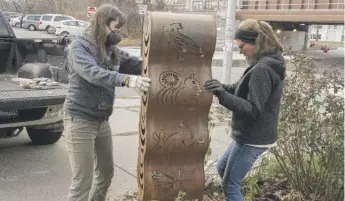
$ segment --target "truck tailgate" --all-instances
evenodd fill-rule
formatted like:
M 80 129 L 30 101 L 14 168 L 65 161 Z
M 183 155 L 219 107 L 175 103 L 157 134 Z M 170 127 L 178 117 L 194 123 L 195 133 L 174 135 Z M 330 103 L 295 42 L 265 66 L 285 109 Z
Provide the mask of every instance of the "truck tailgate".
M 12 77 L 8 76 L 0 76 L 0 109 L 22 109 L 40 107 L 50 105 L 61 104 L 64 102 L 67 91 L 67 85 L 60 84 L 59 86 L 53 86 L 42 89 L 25 89 L 21 86 L 20 86 L 18 82 L 12 81 Z

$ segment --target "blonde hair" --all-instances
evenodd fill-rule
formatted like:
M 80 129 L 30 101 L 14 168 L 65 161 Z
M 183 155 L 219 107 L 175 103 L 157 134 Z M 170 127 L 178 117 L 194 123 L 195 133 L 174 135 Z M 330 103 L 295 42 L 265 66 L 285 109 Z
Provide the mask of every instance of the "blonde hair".
M 283 48 L 272 28 L 268 23 L 264 21 L 260 21 L 253 19 L 248 19 L 244 21 L 239 25 L 239 29 L 242 30 L 246 31 L 257 32 L 258 33 L 258 37 L 256 38 L 255 45 L 256 46 L 254 55 L 255 57 L 259 57 L 266 54 L 275 54 L 283 51 Z
M 97 9 L 97 10 L 93 17 L 91 18 L 90 23 L 86 31 L 87 32 L 91 35 L 92 39 L 94 39 L 99 49 L 99 53 L 102 61 L 106 58 L 106 50 L 105 43 L 107 38 L 106 27 L 111 21 L 115 20 L 119 21 L 120 25 L 122 26 L 126 23 L 126 18 L 124 14 L 119 10 L 119 8 L 114 5 L 109 4 L 105 4 L 101 6 Z

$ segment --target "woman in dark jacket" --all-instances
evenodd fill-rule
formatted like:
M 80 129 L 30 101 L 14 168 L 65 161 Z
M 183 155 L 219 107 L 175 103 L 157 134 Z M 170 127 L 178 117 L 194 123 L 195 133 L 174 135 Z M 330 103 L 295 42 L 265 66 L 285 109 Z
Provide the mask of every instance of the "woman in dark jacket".
M 283 82 L 285 75 L 285 66 L 284 59 L 282 55 L 282 47 L 270 25 L 263 21 L 248 19 L 241 23 L 238 30 L 235 35 L 235 41 L 243 54 L 247 57 L 250 67 L 246 69 L 240 80 L 233 84 L 229 85 L 225 85 L 214 79 L 206 81 L 204 86 L 207 91 L 214 93 L 219 99 L 219 103 L 233 113 L 232 120 L 232 128 L 231 135 L 233 140 L 228 148 L 217 164 L 218 173 L 222 179 L 222 187 L 227 201 L 242 201 L 243 199 L 240 189 L 240 185 L 245 176 L 249 172 L 257 158 L 269 148 L 276 145 L 279 110 L 283 87 Z

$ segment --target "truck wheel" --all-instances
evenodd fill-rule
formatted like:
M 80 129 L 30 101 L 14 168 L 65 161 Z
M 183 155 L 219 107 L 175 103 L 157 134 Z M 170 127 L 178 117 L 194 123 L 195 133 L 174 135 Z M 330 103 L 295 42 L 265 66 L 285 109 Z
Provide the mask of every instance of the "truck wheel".
M 40 145 L 44 145 L 53 144 L 59 140 L 61 138 L 63 131 L 59 131 L 55 132 L 48 129 L 39 129 L 27 128 L 27 132 L 29 136 L 33 143 L 33 144 Z

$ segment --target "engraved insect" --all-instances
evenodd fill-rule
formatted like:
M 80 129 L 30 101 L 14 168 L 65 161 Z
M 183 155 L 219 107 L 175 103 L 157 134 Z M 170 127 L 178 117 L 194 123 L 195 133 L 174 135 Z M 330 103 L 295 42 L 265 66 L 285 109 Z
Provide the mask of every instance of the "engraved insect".
M 180 170 L 178 172 L 178 178 L 176 179 L 169 175 L 158 170 L 152 170 L 152 179 L 157 188 L 162 191 L 166 193 L 167 193 L 176 188 L 177 187 L 176 184 L 177 184 L 181 185 L 182 181 Z
M 163 129 L 157 134 L 155 131 L 153 134 L 153 138 L 155 139 L 156 143 L 155 148 L 160 148 L 164 147 L 165 141 L 166 141 L 173 136 L 179 133 L 176 133 L 178 132 L 168 135 L 170 136 L 166 136 L 165 133 L 164 129 Z
M 204 144 L 204 140 L 199 138 L 197 135 L 193 134 L 192 133 L 186 124 L 180 123 L 179 126 L 179 134 L 182 136 L 186 136 L 187 140 L 182 140 L 182 143 L 186 146 L 202 145 Z
M 175 48 L 178 52 L 177 57 L 177 59 L 181 58 L 183 61 L 184 57 L 184 54 L 187 53 L 196 55 L 198 57 L 203 57 L 204 55 L 200 47 L 189 37 L 181 33 L 180 30 L 184 28 L 183 27 L 181 23 L 173 23 L 167 26 L 163 26 L 164 28 L 165 34 L 169 43 L 172 42 Z
M 179 101 L 177 102 L 182 103 L 183 106 L 188 108 L 192 108 L 197 106 L 197 98 L 200 94 L 202 91 L 202 89 L 199 81 L 195 79 L 195 75 L 193 74 L 191 74 L 184 82 L 184 84 L 181 89 L 177 92 L 176 101 Z

